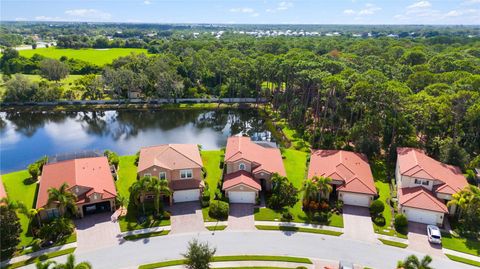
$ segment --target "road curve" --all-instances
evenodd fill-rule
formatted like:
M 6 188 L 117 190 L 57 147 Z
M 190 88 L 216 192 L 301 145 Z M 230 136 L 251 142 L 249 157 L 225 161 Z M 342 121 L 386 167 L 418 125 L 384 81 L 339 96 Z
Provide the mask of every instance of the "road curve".
M 117 245 L 81 253 L 76 253 L 77 261 L 88 261 L 92 263 L 94 269 L 119 268 L 136 268 L 142 264 L 166 260 L 179 259 L 186 250 L 188 241 L 195 237 L 202 241 L 207 241 L 218 249 L 216 255 L 254 254 L 265 255 L 277 255 L 307 257 L 334 260 L 347 260 L 361 265 L 379 269 L 391 269 L 395 267 L 398 260 L 403 260 L 407 255 L 414 254 L 423 258 L 423 253 L 415 252 L 385 245 L 352 240 L 341 237 L 304 233 L 287 233 L 276 231 L 220 231 L 215 233 L 209 232 L 203 232 L 196 234 L 181 234 L 156 237 L 135 241 L 123 241 Z M 443 258 L 433 257 L 432 267 L 436 269 L 466 269 L 475 267 L 453 261 Z M 64 261 L 66 257 L 59 257 L 57 261 Z

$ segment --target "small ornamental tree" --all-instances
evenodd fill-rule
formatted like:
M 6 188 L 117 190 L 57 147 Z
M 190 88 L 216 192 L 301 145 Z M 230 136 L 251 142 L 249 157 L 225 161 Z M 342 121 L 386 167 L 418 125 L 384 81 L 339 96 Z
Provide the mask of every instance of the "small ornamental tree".
M 373 216 L 377 216 L 383 212 L 385 207 L 383 202 L 379 200 L 376 200 L 372 202 L 370 206 L 370 212 Z
M 396 230 L 400 232 L 405 232 L 407 228 L 408 224 L 408 222 L 407 217 L 403 214 L 399 214 L 395 216 L 394 225 Z
M 216 252 L 216 249 L 209 246 L 208 243 L 199 243 L 197 239 L 195 239 L 191 241 L 190 240 L 187 253 L 181 255 L 186 259 L 185 265 L 189 269 L 210 269 L 210 264 Z
M 214 218 L 222 220 L 226 220 L 228 218 L 229 210 L 229 204 L 226 202 L 218 200 L 215 200 L 210 203 L 209 213 L 209 217 L 210 216 Z
M 105 150 L 104 153 L 104 154 L 107 158 L 108 159 L 109 165 L 113 165 L 116 168 L 118 168 L 119 162 L 119 158 L 118 154 L 114 152 L 109 150 Z
M 11 257 L 15 251 L 17 246 L 20 241 L 20 233 L 22 232 L 22 228 L 20 224 L 18 216 L 16 214 L 15 209 L 7 207 L 2 205 L 0 208 L 0 249 L 1 253 L 0 254 L 2 258 Z
M 279 209 L 285 207 L 293 207 L 298 200 L 298 191 L 288 179 L 275 173 L 272 177 L 272 181 L 273 185 L 272 193 L 270 197 L 267 202 L 267 206 L 274 209 Z

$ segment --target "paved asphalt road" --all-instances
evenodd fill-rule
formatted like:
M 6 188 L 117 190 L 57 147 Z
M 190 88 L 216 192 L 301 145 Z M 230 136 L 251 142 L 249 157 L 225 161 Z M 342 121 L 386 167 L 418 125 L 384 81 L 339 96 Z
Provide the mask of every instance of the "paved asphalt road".
M 212 236 L 212 232 L 203 232 L 196 234 L 181 234 L 158 237 L 143 240 L 123 242 L 119 245 L 76 254 L 77 261 L 90 261 L 95 269 L 112 268 L 136 268 L 141 264 L 181 258 L 180 254 L 186 251 L 187 242 L 193 238 L 197 238 L 201 241 L 207 241 L 213 246 L 217 246 L 217 255 L 250 254 L 295 256 L 321 258 L 333 260 L 345 260 L 378 269 L 390 269 L 395 268 L 397 261 L 402 259 L 411 254 L 423 257 L 421 253 L 374 243 L 370 243 L 348 239 L 341 237 L 326 236 L 306 233 L 286 233 L 275 231 L 219 231 Z M 436 269 L 450 269 L 475 268 L 470 266 L 445 259 L 433 257 L 432 267 Z M 58 261 L 64 261 L 66 257 L 60 257 Z

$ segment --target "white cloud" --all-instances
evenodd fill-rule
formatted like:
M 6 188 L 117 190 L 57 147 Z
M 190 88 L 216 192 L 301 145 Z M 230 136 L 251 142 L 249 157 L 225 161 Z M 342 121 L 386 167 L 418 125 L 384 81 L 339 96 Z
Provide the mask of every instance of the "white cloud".
M 151 4 L 151 1 L 147 0 L 146 0 L 143 2 L 146 6 L 147 5 Z
M 280 1 L 276 7 L 268 8 L 267 7 L 266 12 L 273 13 L 279 11 L 284 11 L 289 9 L 293 7 L 294 6 L 293 2 L 286 1 L 282 1 L 281 3 Z
M 254 13 L 255 11 L 254 9 L 250 8 L 232 8 L 231 7 L 230 12 L 239 13 Z
M 406 8 L 411 9 L 427 8 L 432 6 L 430 2 L 428 1 L 420 1 L 415 3 L 411 5 L 410 5 Z
M 363 8 L 357 11 L 356 11 L 352 9 L 347 9 L 343 11 L 344 14 L 349 15 L 353 15 L 357 14 L 359 16 L 365 16 L 372 15 L 376 13 L 381 10 L 383 9 L 371 3 L 367 3 Z
M 462 5 L 467 5 L 480 4 L 480 0 L 467 0 L 463 2 L 462 1 Z
M 261 14 L 257 13 L 254 13 L 253 12 L 252 17 L 257 17 Z
M 17 21 L 27 21 L 27 18 L 22 17 L 18 17 L 13 20 Z
M 453 10 L 444 15 L 447 17 L 455 17 L 460 16 L 464 13 L 462 12 L 457 10 Z
M 42 16 L 35 16 L 34 19 L 40 21 L 60 21 L 63 20 L 59 17 L 54 17 L 46 16 L 40 15 Z
M 110 20 L 112 16 L 111 15 L 110 13 L 105 12 L 95 9 L 73 9 L 71 10 L 67 10 L 66 9 L 65 14 L 75 18 L 72 19 L 81 20 Z

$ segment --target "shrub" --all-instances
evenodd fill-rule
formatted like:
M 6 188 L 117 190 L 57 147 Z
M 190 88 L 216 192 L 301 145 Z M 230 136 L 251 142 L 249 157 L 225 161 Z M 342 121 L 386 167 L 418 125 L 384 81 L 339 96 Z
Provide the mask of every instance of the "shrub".
M 313 220 L 320 223 L 325 223 L 329 220 L 328 219 L 329 216 L 327 212 L 315 212 L 313 215 Z
M 163 214 L 162 218 L 166 220 L 170 219 L 171 215 L 171 213 L 167 211 L 164 211 Z
M 68 236 L 73 233 L 74 229 L 74 228 L 73 224 L 71 220 L 67 218 L 56 218 L 56 219 L 52 221 L 52 222 L 41 227 L 39 231 L 39 238 L 44 239 L 42 240 L 48 241 L 50 240 L 56 242 Z
M 267 201 L 267 207 L 274 209 L 280 209 L 284 207 L 293 207 L 298 200 L 298 191 L 288 179 L 275 173 L 272 177 L 272 181 L 273 185 L 272 194 Z
M 119 161 L 119 157 L 118 154 L 114 152 L 109 150 L 105 150 L 104 153 L 104 154 L 108 159 L 109 164 L 115 166 L 113 167 L 118 168 Z
M 403 214 L 397 214 L 395 217 L 394 221 L 394 225 L 396 230 L 402 232 L 406 231 L 406 230 L 408 226 L 408 222 L 407 217 Z
M 204 189 L 204 190 L 202 194 L 201 204 L 203 208 L 208 207 L 210 203 L 210 193 L 209 189 Z
M 228 218 L 229 210 L 229 205 L 227 202 L 216 200 L 215 200 L 210 203 L 209 213 L 209 217 L 210 216 L 214 218 L 224 220 Z
M 385 226 L 386 222 L 385 217 L 384 219 L 383 215 L 378 215 L 373 218 L 373 222 L 378 226 Z
M 372 202 L 370 206 L 370 213 L 374 216 L 376 216 L 383 212 L 385 208 L 385 206 L 383 202 L 379 200 L 376 200 Z
M 338 211 L 340 211 L 344 208 L 343 207 L 344 204 L 342 200 L 338 200 L 335 202 L 335 206 Z
M 36 180 L 40 174 L 40 172 L 39 165 L 37 163 L 33 163 L 29 165 L 28 166 L 28 171 L 31 177 L 31 178 Z
M 292 216 L 291 212 L 287 211 L 284 211 L 282 214 L 282 221 L 289 221 L 293 220 L 293 214 Z

